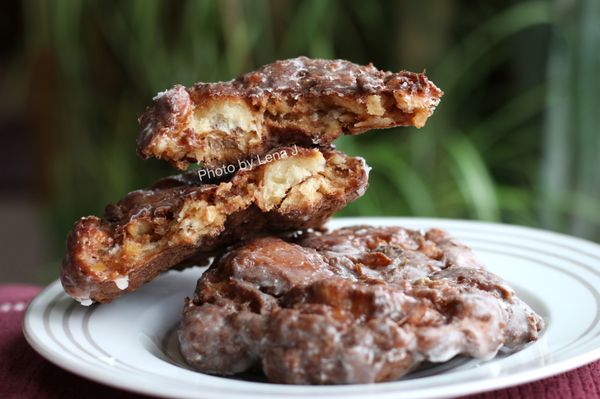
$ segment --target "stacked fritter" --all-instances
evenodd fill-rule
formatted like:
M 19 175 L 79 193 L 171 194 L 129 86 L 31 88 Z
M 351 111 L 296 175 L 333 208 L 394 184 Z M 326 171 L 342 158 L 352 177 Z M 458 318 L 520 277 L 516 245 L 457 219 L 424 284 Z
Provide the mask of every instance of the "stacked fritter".
M 274 63 L 228 82 L 199 83 L 189 88 L 178 86 L 157 95 L 140 120 L 139 155 L 163 159 L 182 170 L 182 174 L 163 179 L 147 189 L 131 192 L 114 205 L 108 206 L 102 218 L 91 216 L 78 220 L 69 235 L 60 277 L 66 292 L 81 303 L 108 302 L 126 292 L 134 290 L 170 268 L 203 263 L 216 256 L 208 272 L 200 278 L 193 300 L 186 300 L 180 336 L 181 352 L 189 363 L 204 373 L 229 374 L 261 369 L 270 380 L 283 383 L 324 384 L 386 381 L 399 378 L 423 361 L 440 362 L 459 354 L 483 358 L 493 357 L 502 346 L 513 348 L 535 339 L 544 322 L 498 277 L 486 271 L 468 249 L 437 229 L 422 233 L 399 228 L 355 227 L 327 233 L 321 228 L 329 217 L 365 192 L 368 182 L 368 168 L 362 159 L 336 151 L 331 143 L 342 134 L 359 134 L 370 129 L 400 126 L 423 126 L 438 104 L 443 93 L 422 74 L 382 72 L 371 65 L 361 66 L 342 60 L 316 60 L 303 57 Z M 191 162 L 199 165 L 199 169 L 187 170 Z
M 238 170 L 230 179 L 217 183 L 205 183 L 193 172 L 163 179 L 148 189 L 131 192 L 116 204 L 107 206 L 104 217 L 87 216 L 76 222 L 67 240 L 67 253 L 62 263 L 61 280 L 66 292 L 81 303 L 108 302 L 125 292 L 135 290 L 164 271 L 192 258 L 196 259 L 210 256 L 216 251 L 239 241 L 266 234 L 283 234 L 301 229 L 318 228 L 334 213 L 362 194 L 367 186 L 368 169 L 362 159 L 348 156 L 332 149 L 288 147 L 278 150 L 276 159 L 268 163 L 258 164 L 249 169 Z

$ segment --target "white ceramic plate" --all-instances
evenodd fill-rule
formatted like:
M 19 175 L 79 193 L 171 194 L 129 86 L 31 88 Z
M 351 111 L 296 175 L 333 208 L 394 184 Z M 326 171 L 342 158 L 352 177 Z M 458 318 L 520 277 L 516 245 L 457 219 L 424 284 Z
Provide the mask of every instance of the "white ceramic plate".
M 472 247 L 489 269 L 505 278 L 525 301 L 545 319 L 546 328 L 538 341 L 511 355 L 501 355 L 490 361 L 485 362 L 464 358 L 456 358 L 447 363 L 422 368 L 396 382 L 362 385 L 330 386 L 292 386 L 267 383 L 256 378 L 223 378 L 195 372 L 188 368 L 179 356 L 174 332 L 179 321 L 184 296 L 192 296 L 196 281 L 203 269 L 193 268 L 181 272 L 171 271 L 136 292 L 105 305 L 83 307 L 65 295 L 58 280 L 50 285 L 31 303 L 24 320 L 24 332 L 27 339 L 38 352 L 59 366 L 90 379 L 119 388 L 158 396 L 206 398 L 307 398 L 340 396 L 346 398 L 387 398 L 448 397 L 496 389 L 535 380 L 569 370 L 600 358 L 600 245 L 564 235 L 522 227 L 478 222 L 436 219 L 394 218 L 354 218 L 332 220 L 330 227 L 356 224 L 399 225 L 414 228 L 441 227 Z

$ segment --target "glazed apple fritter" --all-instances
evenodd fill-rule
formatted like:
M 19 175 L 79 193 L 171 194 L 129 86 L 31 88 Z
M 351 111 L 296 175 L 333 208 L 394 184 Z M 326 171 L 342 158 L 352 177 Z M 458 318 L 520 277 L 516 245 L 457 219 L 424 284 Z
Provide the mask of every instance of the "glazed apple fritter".
M 83 303 L 107 302 L 126 292 L 135 290 L 162 272 L 193 256 L 214 251 L 240 240 L 248 239 L 258 235 L 277 234 L 303 229 L 320 227 L 332 214 L 363 194 L 366 189 L 368 169 L 362 159 L 351 157 L 330 149 L 319 150 L 295 147 L 281 149 L 268 155 L 273 161 L 237 171 L 230 180 L 212 184 L 199 182 L 197 175 L 191 173 L 162 180 L 150 189 L 131 192 L 116 204 L 107 207 L 104 217 L 88 216 L 76 222 L 67 240 L 67 252 L 62 264 L 61 280 L 66 293 Z
M 182 324 L 179 334 L 181 352 L 189 364 L 203 372 L 224 375 L 262 369 L 271 382 L 292 384 L 334 384 L 367 383 L 396 380 L 423 362 L 444 362 L 459 354 L 489 360 L 502 347 L 515 349 L 538 337 L 544 322 L 501 278 L 486 270 L 469 249 L 438 228 L 420 232 L 398 227 L 355 226 L 324 234 L 309 233 L 295 243 L 272 237 L 260 238 L 234 249 L 217 260 L 199 280 L 193 300 L 186 300 Z
M 138 152 L 143 158 L 154 157 L 167 160 L 184 171 L 192 161 L 205 167 L 214 168 L 265 153 L 279 146 L 295 144 L 305 146 L 328 145 L 342 134 L 358 134 L 368 130 L 398 126 L 423 126 L 438 104 L 443 93 L 423 74 L 404 71 L 393 73 L 379 70 L 372 65 L 362 66 L 343 60 L 323 60 L 301 57 L 273 63 L 228 82 L 198 83 L 189 88 L 178 85 L 156 96 L 153 103 L 139 119 L 141 129 L 138 139 Z

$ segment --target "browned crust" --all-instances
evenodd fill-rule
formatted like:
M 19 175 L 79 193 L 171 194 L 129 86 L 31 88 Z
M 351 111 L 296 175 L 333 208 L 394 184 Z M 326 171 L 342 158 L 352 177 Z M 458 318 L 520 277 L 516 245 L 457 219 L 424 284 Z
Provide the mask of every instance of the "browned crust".
M 371 64 L 363 66 L 342 60 L 323 60 L 300 57 L 273 63 L 228 82 L 198 83 L 189 88 L 178 85 L 158 95 L 139 120 L 141 129 L 138 139 L 138 152 L 142 158 L 155 157 L 166 160 L 181 169 L 186 169 L 190 162 L 198 162 L 212 168 L 264 153 L 280 145 L 328 145 L 342 134 L 358 134 L 371 129 L 399 126 L 423 126 L 438 104 L 443 93 L 422 73 L 403 71 L 393 73 L 379 70 Z M 247 108 L 256 119 L 256 127 L 232 127 L 235 116 L 230 108 L 217 121 L 229 120 L 228 131 L 214 125 L 211 130 L 195 131 L 189 124 L 195 112 L 217 105 L 246 103 Z
M 191 257 L 204 253 L 209 256 L 211 252 L 238 241 L 266 234 L 280 234 L 300 229 L 318 228 L 335 212 L 362 194 L 366 188 L 368 170 L 362 159 L 349 157 L 336 151 L 299 148 L 282 149 L 294 162 L 320 155 L 324 161 L 325 169 L 308 177 L 304 181 L 312 179 L 331 183 L 329 190 L 320 185 L 317 192 L 308 190 L 299 194 L 296 188 L 289 189 L 280 203 L 270 209 L 255 198 L 258 187 L 266 184 L 268 168 L 282 161 L 276 161 L 236 172 L 230 181 L 217 184 L 201 184 L 189 175 L 163 179 L 150 189 L 134 191 L 126 196 L 115 205 L 109 205 L 103 218 L 93 216 L 85 217 L 76 222 L 67 239 L 67 253 L 62 263 L 61 280 L 66 293 L 83 302 L 108 302 L 121 294 L 135 290 L 164 271 Z M 189 239 L 183 235 L 184 225 L 195 218 L 202 221 L 216 219 L 212 213 L 203 214 L 212 206 L 223 214 L 224 222 L 194 235 Z M 128 282 L 119 288 L 115 282 L 126 276 Z M 199 209 L 190 214 L 180 214 L 186 209 Z M 151 247 L 151 243 L 158 243 L 156 248 Z M 131 246 L 139 242 L 141 247 Z
M 193 299 L 186 299 L 179 333 L 180 351 L 190 365 L 205 373 L 229 375 L 261 368 L 271 382 L 293 384 L 336 384 L 369 383 L 396 380 L 423 362 L 444 362 L 457 355 L 488 359 L 496 355 L 500 347 L 515 350 L 538 337 L 545 323 L 500 277 L 486 270 L 469 249 L 442 230 L 434 229 L 423 232 L 397 227 L 352 226 L 325 233 L 308 232 L 295 240 L 266 237 L 250 241 L 221 255 L 199 279 Z

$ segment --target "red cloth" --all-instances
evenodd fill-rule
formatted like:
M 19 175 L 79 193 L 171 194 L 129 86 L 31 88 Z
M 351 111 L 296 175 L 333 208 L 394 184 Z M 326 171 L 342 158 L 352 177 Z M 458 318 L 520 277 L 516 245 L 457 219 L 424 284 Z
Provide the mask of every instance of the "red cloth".
M 146 398 L 144 396 L 122 391 L 98 384 L 70 373 L 50 363 L 35 352 L 27 343 L 22 333 L 21 328 L 24 308 L 39 291 L 40 287 L 20 285 L 0 286 L 0 398 L 70 398 L 83 397 L 87 399 L 104 398 Z M 565 399 L 570 398 L 600 398 L 600 361 L 569 372 L 547 379 L 502 390 L 470 396 L 467 399 L 498 399 L 531 398 Z

